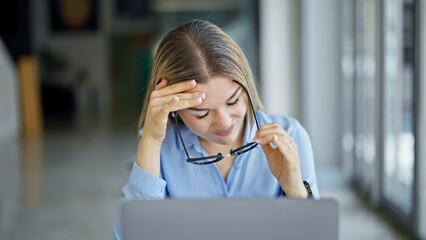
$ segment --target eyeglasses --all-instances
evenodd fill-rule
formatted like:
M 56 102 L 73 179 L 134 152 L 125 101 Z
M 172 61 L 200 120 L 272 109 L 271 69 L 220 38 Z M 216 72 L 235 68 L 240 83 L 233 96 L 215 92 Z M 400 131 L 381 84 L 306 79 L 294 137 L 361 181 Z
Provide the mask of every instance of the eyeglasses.
M 175 120 L 175 121 L 180 139 L 187 157 L 187 158 L 186 162 L 198 165 L 205 165 L 214 163 L 219 161 L 225 158 L 225 157 L 236 156 L 240 155 L 249 151 L 255 148 L 258 144 L 255 142 L 251 142 L 236 149 L 231 149 L 229 154 L 225 155 L 224 156 L 221 152 L 216 155 L 209 156 L 205 157 L 193 158 L 190 156 L 184 143 L 183 138 L 181 134 L 178 122 L 178 116 L 176 112 L 172 113 L 172 114 Z M 246 93 L 249 100 L 250 104 L 256 124 L 258 130 L 259 129 L 259 125 L 255 110 L 251 99 L 246 88 L 241 84 L 233 79 L 234 83 L 235 82 L 243 88 Z

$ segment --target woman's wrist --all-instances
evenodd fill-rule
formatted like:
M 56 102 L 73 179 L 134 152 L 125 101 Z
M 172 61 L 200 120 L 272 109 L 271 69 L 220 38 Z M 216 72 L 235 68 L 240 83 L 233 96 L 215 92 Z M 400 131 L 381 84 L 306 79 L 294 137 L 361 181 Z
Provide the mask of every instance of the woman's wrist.
M 162 142 L 156 141 L 148 137 L 143 135 L 139 144 L 139 147 L 136 162 L 138 165 L 146 171 L 156 176 L 160 176 L 160 160 L 161 146 Z
M 308 193 L 303 183 L 302 176 L 299 165 L 297 165 L 293 164 L 292 166 L 288 165 L 284 168 L 288 169 L 282 174 L 281 179 L 278 180 L 281 186 L 287 197 L 298 198 L 308 198 Z
M 143 143 L 144 146 L 159 147 L 161 147 L 161 145 L 164 139 L 164 137 L 159 139 L 159 138 L 154 137 L 153 135 L 149 133 L 149 130 L 145 129 L 145 130 L 142 134 L 140 141 L 141 145 Z
M 285 184 L 281 184 L 281 187 L 285 193 L 287 197 L 292 198 L 299 198 L 304 199 L 308 198 L 308 193 L 302 181 L 299 182 L 301 183 L 296 185 L 298 186 L 292 187 L 286 187 L 282 186 Z
M 303 183 L 303 182 L 300 169 L 298 166 L 293 168 L 289 167 L 287 168 L 292 170 L 286 172 L 280 181 L 279 181 L 281 186 L 287 197 L 302 198 L 306 198 L 308 197 L 308 193 Z

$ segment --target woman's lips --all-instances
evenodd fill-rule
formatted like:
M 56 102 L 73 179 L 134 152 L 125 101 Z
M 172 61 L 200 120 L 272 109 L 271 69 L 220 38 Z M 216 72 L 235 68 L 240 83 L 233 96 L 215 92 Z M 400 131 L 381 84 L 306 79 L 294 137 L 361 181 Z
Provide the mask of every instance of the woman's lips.
M 219 136 L 226 136 L 230 134 L 232 132 L 235 125 L 234 123 L 232 126 L 231 124 L 231 127 L 226 130 L 222 131 L 216 131 L 213 133 Z

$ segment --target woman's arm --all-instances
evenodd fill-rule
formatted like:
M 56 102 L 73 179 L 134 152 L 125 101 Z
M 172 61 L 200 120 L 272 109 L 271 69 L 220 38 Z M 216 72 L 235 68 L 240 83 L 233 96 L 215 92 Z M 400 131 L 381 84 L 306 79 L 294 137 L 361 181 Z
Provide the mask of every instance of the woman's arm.
M 169 113 L 182 109 L 196 106 L 202 103 L 205 94 L 197 93 L 184 93 L 182 92 L 194 88 L 196 84 L 195 80 L 182 82 L 168 86 L 168 80 L 163 79 L 156 87 L 150 96 L 150 100 L 141 138 L 139 145 L 135 164 L 134 164 L 127 184 L 123 186 L 121 199 L 141 198 L 148 199 L 163 199 L 166 193 L 165 189 L 166 183 L 160 176 L 160 164 L 161 146 L 165 137 Z M 119 219 L 120 213 L 118 212 L 114 219 L 114 239 L 121 239 L 121 229 Z

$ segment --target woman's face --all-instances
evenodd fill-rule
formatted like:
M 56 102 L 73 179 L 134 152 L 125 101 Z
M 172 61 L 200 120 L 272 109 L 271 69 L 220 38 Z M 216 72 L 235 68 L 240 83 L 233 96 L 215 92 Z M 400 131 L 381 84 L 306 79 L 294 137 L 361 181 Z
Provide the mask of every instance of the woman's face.
M 245 91 L 236 83 L 231 78 L 225 77 L 213 77 L 206 83 L 197 83 L 197 86 L 186 92 L 203 92 L 207 95 L 202 103 L 195 108 L 191 108 L 178 111 L 179 116 L 188 128 L 198 136 L 205 140 L 223 145 L 229 145 L 235 142 L 243 129 L 245 117 L 247 110 L 247 99 Z

